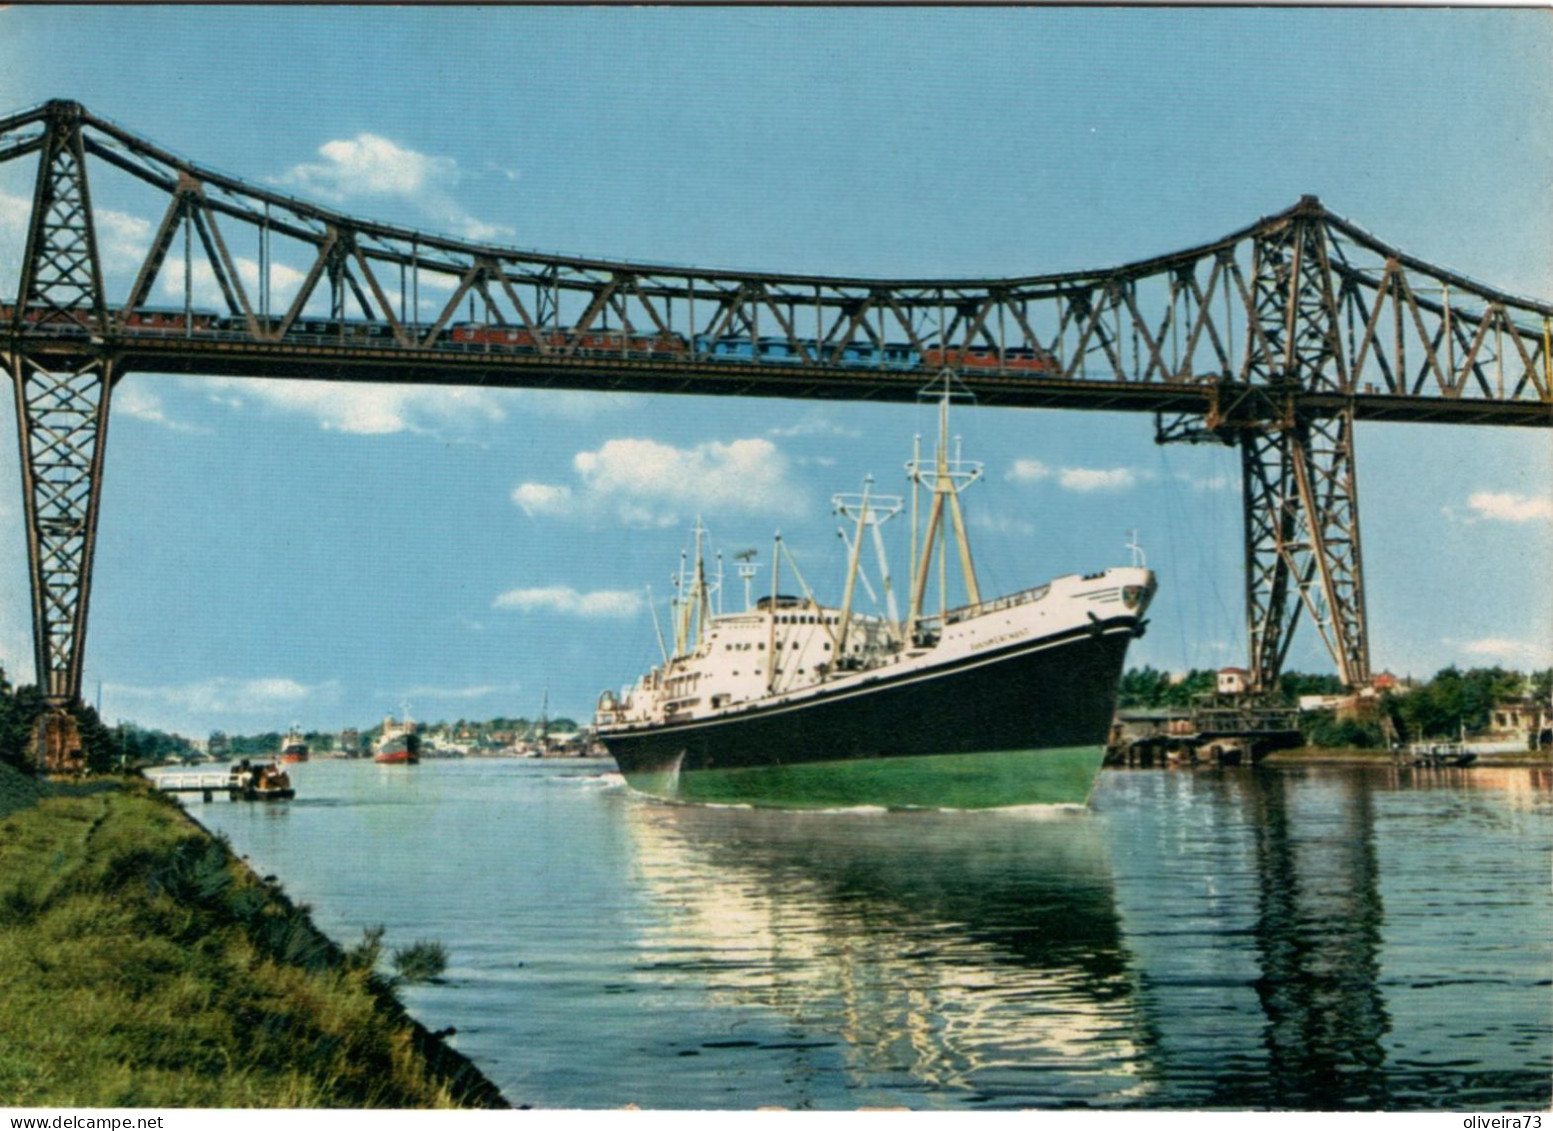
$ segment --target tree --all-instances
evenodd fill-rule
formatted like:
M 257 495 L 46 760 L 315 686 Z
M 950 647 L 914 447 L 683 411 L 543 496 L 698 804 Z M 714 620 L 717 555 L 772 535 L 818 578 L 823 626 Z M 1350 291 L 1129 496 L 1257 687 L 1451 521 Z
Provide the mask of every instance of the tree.
M 1118 690 L 1118 706 L 1122 708 L 1142 708 L 1157 707 L 1162 703 L 1169 684 L 1168 673 L 1146 666 L 1140 669 L 1130 669 L 1123 674 Z
M 5 684 L 0 690 L 0 759 L 24 771 L 33 772 L 35 768 L 32 750 L 32 735 L 38 718 L 44 711 L 43 697 L 37 687 L 29 685 L 14 689 Z
M 1339 695 L 1345 693 L 1346 689 L 1340 677 L 1332 673 L 1315 674 L 1297 672 L 1286 672 L 1279 679 L 1278 690 L 1286 701 L 1294 704 L 1301 696 L 1322 695 Z
M 1398 699 L 1398 711 L 1412 738 L 1454 738 L 1464 732 L 1473 733 L 1486 729 L 1493 705 L 1500 701 L 1519 697 L 1525 687 L 1525 677 L 1519 673 L 1497 667 L 1474 669 L 1463 672 L 1453 665 L 1439 672 L 1427 684 Z
M 1325 710 L 1307 712 L 1301 719 L 1301 727 L 1306 745 L 1333 748 L 1357 748 L 1366 749 L 1380 747 L 1385 743 L 1379 720 L 1371 719 L 1338 718 L 1334 712 Z

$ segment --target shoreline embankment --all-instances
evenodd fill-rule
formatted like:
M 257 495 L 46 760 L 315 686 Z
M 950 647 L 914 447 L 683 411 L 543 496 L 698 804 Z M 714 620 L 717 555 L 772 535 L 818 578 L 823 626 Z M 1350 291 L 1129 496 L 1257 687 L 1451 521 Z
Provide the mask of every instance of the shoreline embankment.
M 1270 753 L 1259 762 L 1264 766 L 1315 765 L 1410 765 L 1412 760 L 1407 754 L 1384 749 L 1299 747 Z M 1500 753 L 1480 755 L 1469 767 L 1534 768 L 1553 768 L 1553 751 L 1528 751 L 1521 753 Z
M 74 784 L 41 781 L 0 763 L 0 1032 L 0 1096 L 9 1105 L 39 1107 L 505 1108 L 508 1102 L 475 1065 L 409 1015 L 394 993 L 394 981 L 377 970 L 381 940 L 372 934 L 348 949 L 329 939 L 277 885 L 262 880 L 176 803 L 141 780 L 106 779 Z

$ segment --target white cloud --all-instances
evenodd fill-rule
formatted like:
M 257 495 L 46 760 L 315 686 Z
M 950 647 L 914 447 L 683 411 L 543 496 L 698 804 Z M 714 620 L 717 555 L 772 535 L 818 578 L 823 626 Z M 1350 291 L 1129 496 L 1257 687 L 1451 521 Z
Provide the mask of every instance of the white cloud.
M 104 685 L 104 692 L 113 696 L 117 709 L 127 714 L 150 708 L 174 709 L 201 715 L 268 715 L 280 710 L 293 708 L 317 699 L 331 699 L 338 695 L 338 685 L 332 681 L 321 685 L 307 685 L 286 677 L 271 677 L 248 679 L 216 677 L 181 685 L 144 686 L 110 683 Z
M 784 481 L 786 461 L 776 446 L 764 439 L 739 439 L 727 444 L 714 441 L 683 449 L 646 439 L 614 439 L 606 442 L 598 451 L 577 453 L 572 464 L 591 492 L 648 501 L 697 505 L 715 509 L 763 509 L 771 507 L 792 511 L 791 493 Z
M 526 612 L 547 611 L 594 619 L 631 617 L 637 615 L 644 605 L 643 596 L 635 592 L 618 590 L 599 590 L 583 594 L 569 587 L 546 587 L 513 589 L 498 595 L 492 607 Z
M 446 222 L 450 224 L 454 233 L 468 240 L 479 243 L 496 243 L 510 239 L 517 234 L 515 229 L 507 225 L 484 222 L 458 210 L 454 210 L 446 218 Z
M 190 293 L 193 305 L 228 313 L 225 300 L 209 260 L 200 252 L 191 260 L 192 268 Z M 270 274 L 272 309 L 277 315 L 288 307 L 291 299 L 306 277 L 306 273 L 279 262 L 272 262 Z M 182 259 L 169 257 L 159 274 L 160 288 L 164 295 L 182 302 L 185 289 L 185 271 Z M 257 260 L 239 256 L 234 261 L 239 280 L 251 303 L 257 308 L 260 270 Z M 327 304 L 327 286 L 316 287 L 307 309 L 311 312 L 321 312 Z
M 455 159 L 419 153 L 378 135 L 364 132 L 353 138 L 330 140 L 318 149 L 322 162 L 297 164 L 277 181 L 294 187 L 337 204 L 366 197 L 405 200 L 453 232 L 473 241 L 487 242 L 515 235 L 514 228 L 478 221 L 455 202 L 450 192 L 464 177 Z
M 195 433 L 204 431 L 190 424 L 174 420 L 166 416 L 161 399 L 154 393 L 136 384 L 127 384 L 114 391 L 112 411 L 124 413 L 134 418 L 162 425 L 174 431 L 189 433 Z
M 484 165 L 484 171 L 501 176 L 510 183 L 520 179 L 520 172 L 516 170 L 499 165 L 493 161 L 487 160 Z
M 1136 476 L 1131 470 L 1124 468 L 1109 469 L 1063 468 L 1059 474 L 1059 483 L 1063 488 L 1074 491 L 1085 492 L 1100 490 L 1118 490 L 1132 487 L 1136 482 Z
M 1022 458 L 1014 461 L 1006 476 L 1008 480 L 1021 483 L 1037 482 L 1050 477 L 1052 473 L 1050 468 L 1038 459 Z
M 1553 646 L 1545 642 L 1539 643 L 1496 637 L 1489 637 L 1463 643 L 1463 652 L 1471 656 L 1500 661 L 1506 664 L 1538 668 L 1553 665 Z
M 649 439 L 611 439 L 596 450 L 576 453 L 572 464 L 580 482 L 576 488 L 563 484 L 522 483 L 511 492 L 514 503 L 532 517 L 572 514 L 593 519 L 606 513 L 631 526 L 646 528 L 674 525 L 693 513 L 756 513 L 798 516 L 805 510 L 798 490 L 787 480 L 788 460 L 774 444 L 763 438 L 740 439 L 727 443 L 713 441 L 682 449 Z
M 0 607 L 0 668 L 12 685 L 32 684 L 36 678 L 33 673 L 33 629 L 24 601 L 6 601 L 5 607 Z
M 568 486 L 526 482 L 517 486 L 512 493 L 512 499 L 529 517 L 564 514 L 571 504 L 572 492 Z
M 1469 496 L 1468 505 L 1477 519 L 1522 523 L 1537 521 L 1548 522 L 1553 521 L 1553 497 L 1528 496 L 1506 492 L 1499 493 L 1480 491 Z
M 830 436 L 846 438 L 857 438 L 863 434 L 857 429 L 837 424 L 823 415 L 811 414 L 793 425 L 782 427 L 774 427 L 768 430 L 768 435 L 780 438 L 789 438 L 809 436 Z
M 617 500 L 632 511 L 655 513 L 659 522 L 677 522 L 677 512 L 692 508 L 714 512 L 761 511 L 793 515 L 803 512 L 796 493 L 786 479 L 786 459 L 775 445 L 764 439 L 741 439 L 726 443 L 712 441 L 689 448 L 680 448 L 646 439 L 614 439 L 592 452 L 579 452 L 572 463 L 592 496 Z
M 25 233 L 31 210 L 31 198 L 0 191 L 0 231 L 8 235 L 19 233 Z
M 99 254 L 104 272 L 137 271 L 148 254 L 152 225 L 147 220 L 111 209 L 97 208 L 94 212 Z
M 500 692 L 514 692 L 519 689 L 514 685 L 503 686 L 499 685 L 477 685 L 459 688 L 444 688 L 432 686 L 422 686 L 412 687 L 403 692 L 403 697 L 423 699 L 441 699 L 464 700 L 476 699 Z
M 1036 526 L 1028 520 L 1007 516 L 992 516 L 983 511 L 976 511 L 968 521 L 972 527 L 1003 534 L 1012 534 L 1027 536 L 1035 534 Z
M 380 435 L 402 432 L 435 433 L 440 425 L 465 426 L 479 422 L 500 422 L 507 416 L 496 394 L 486 389 L 359 384 L 261 378 L 201 378 L 203 388 L 244 394 L 277 410 L 312 416 L 324 430 L 355 434 Z
M 353 139 L 327 141 L 317 152 L 326 160 L 320 164 L 299 164 L 292 169 L 287 178 L 309 189 L 338 200 L 355 195 L 390 195 L 413 196 L 458 180 L 458 165 L 452 158 L 428 156 L 399 146 L 384 137 L 362 132 Z
M 147 220 L 111 208 L 96 207 L 93 212 L 100 261 L 104 271 L 110 274 L 136 271 L 148 253 L 152 224 Z M 25 252 L 23 241 L 31 218 L 32 198 L 0 191 L 0 235 L 15 241 L 15 252 L 19 256 Z
M 1207 476 L 1196 476 L 1189 473 L 1180 473 L 1175 477 L 1180 481 L 1189 484 L 1194 490 L 1207 491 L 1221 491 L 1230 489 L 1234 484 L 1230 476 L 1221 472 Z
M 1098 469 L 1067 467 L 1054 470 L 1038 459 L 1022 458 L 1014 461 L 1005 477 L 1009 481 L 1019 483 L 1037 483 L 1056 476 L 1059 485 L 1065 489 L 1078 492 L 1125 489 L 1133 486 L 1141 476 L 1128 468 Z M 1142 478 L 1152 478 L 1151 474 L 1144 472 Z

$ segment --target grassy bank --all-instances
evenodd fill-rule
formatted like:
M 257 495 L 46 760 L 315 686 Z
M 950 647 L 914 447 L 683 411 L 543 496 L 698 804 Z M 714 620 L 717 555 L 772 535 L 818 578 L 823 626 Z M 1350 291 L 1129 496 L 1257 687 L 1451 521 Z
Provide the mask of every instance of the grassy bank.
M 410 1019 L 374 967 L 378 949 L 371 942 L 345 952 L 315 929 L 305 911 L 256 878 L 219 842 L 192 823 L 176 804 L 140 783 L 105 788 L 48 786 L 0 764 L 0 1101 L 17 1106 L 400 1107 L 504 1106 L 498 1093 L 469 1063 Z

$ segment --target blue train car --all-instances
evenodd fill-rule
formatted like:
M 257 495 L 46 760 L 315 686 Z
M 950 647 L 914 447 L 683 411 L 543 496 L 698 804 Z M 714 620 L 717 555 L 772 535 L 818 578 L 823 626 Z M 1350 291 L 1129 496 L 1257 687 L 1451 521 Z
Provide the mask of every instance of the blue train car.
M 920 367 L 922 357 L 915 348 L 906 343 L 886 343 L 882 350 L 870 342 L 850 344 L 843 352 L 838 364 L 849 367 L 883 368 L 893 370 L 912 370 Z
M 699 334 L 692 342 L 697 355 L 720 361 L 736 361 L 778 365 L 804 364 L 804 354 L 813 363 L 850 368 L 880 368 L 892 370 L 914 370 L 920 368 L 923 357 L 914 347 L 905 343 L 886 343 L 882 350 L 871 341 L 855 341 L 839 347 L 811 338 L 798 339 L 796 343 L 785 336 L 765 336 L 755 339 L 742 335 L 724 335 L 714 338 Z
M 714 338 L 698 334 L 693 340 L 693 349 L 697 355 L 720 361 L 755 361 L 754 345 L 751 339 L 745 336 L 733 335 L 724 335 Z

